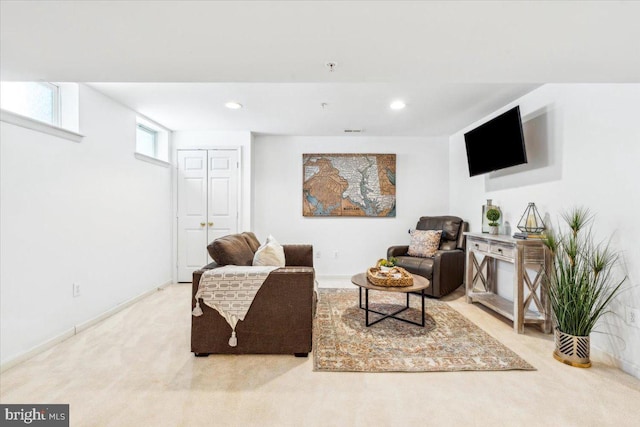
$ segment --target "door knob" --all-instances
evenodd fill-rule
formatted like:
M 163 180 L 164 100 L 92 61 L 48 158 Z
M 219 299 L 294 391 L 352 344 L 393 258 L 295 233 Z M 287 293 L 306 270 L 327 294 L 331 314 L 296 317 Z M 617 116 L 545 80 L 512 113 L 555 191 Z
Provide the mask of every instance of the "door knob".
M 213 222 L 208 222 L 208 224 L 211 228 L 214 224 Z
M 200 222 L 200 226 L 203 227 L 207 224 L 204 222 Z

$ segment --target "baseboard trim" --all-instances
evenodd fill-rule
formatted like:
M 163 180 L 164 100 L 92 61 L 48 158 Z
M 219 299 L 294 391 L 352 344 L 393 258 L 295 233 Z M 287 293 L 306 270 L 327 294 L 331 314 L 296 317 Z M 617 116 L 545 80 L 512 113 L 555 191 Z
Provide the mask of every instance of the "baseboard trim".
M 321 276 L 317 276 L 318 286 L 320 288 L 348 288 L 352 287 L 349 275 L 323 275 Z
M 75 328 L 72 328 L 59 335 L 44 342 L 44 343 L 37 345 L 29 350 L 5 362 L 0 365 L 0 372 L 3 372 L 35 356 L 68 339 L 76 334 Z
M 148 296 L 160 290 L 165 288 L 173 282 L 169 281 L 161 285 L 153 288 L 119 304 L 92 319 L 75 326 L 75 332 L 78 333 L 89 328 L 121 311 Z
M 174 281 L 168 281 L 126 301 L 87 321 L 77 325 L 61 334 L 33 347 L 25 352 L 7 361 L 0 364 L 0 373 L 5 371 L 43 352 L 68 339 L 96 324 L 108 318 L 146 297 L 170 285 Z
M 622 359 L 610 353 L 603 350 L 592 345 L 591 348 L 591 352 L 592 356 L 596 359 L 602 360 L 606 364 L 613 366 L 636 378 L 640 379 L 640 366 L 636 365 L 633 363 Z

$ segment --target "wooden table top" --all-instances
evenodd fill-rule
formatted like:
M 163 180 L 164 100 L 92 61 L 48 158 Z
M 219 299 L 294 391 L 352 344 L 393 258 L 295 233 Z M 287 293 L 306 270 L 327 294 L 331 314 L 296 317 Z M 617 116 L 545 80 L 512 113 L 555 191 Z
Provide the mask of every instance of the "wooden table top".
M 419 291 L 428 288 L 430 285 L 430 281 L 422 276 L 412 274 L 414 284 L 411 286 L 397 287 L 377 286 L 371 283 L 367 278 L 366 273 L 360 273 L 351 277 L 351 282 L 355 285 L 363 288 L 380 291 L 395 292 L 401 292 L 403 293 Z

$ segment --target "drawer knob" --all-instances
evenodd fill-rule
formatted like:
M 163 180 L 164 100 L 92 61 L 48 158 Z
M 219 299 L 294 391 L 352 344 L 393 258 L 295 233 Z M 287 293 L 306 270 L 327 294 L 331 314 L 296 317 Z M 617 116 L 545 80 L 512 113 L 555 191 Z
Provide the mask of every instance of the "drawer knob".
M 476 242 L 475 247 L 478 248 L 479 248 L 479 246 Z
M 504 251 L 500 248 L 499 247 L 498 252 L 502 253 Z

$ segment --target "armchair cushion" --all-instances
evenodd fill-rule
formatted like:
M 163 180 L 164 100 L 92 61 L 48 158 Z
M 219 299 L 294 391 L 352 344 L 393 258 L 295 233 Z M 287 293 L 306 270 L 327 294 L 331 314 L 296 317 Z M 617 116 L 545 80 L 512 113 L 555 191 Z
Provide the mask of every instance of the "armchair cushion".
M 416 274 L 431 280 L 433 275 L 434 258 L 423 258 L 408 256 L 401 256 L 397 257 L 396 265 L 405 269 L 411 273 Z
M 408 256 L 420 257 L 425 258 L 434 256 L 439 247 L 442 234 L 442 230 L 414 230 L 411 235 L 411 240 L 408 251 Z
M 463 231 L 465 231 L 465 224 L 460 217 L 452 216 L 440 216 L 426 217 L 428 216 L 420 218 L 416 226 L 416 230 L 442 230 L 442 234 L 440 244 L 440 249 L 445 250 L 463 249 L 464 239 Z

